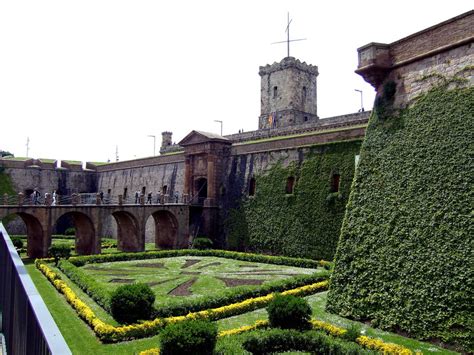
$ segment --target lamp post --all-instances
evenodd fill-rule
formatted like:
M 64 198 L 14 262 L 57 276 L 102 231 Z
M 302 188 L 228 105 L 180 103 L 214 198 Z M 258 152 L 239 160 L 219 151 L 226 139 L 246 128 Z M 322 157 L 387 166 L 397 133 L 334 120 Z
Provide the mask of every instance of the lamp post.
M 360 93 L 361 103 L 361 110 L 360 108 L 359 112 L 364 112 L 363 101 L 363 94 L 362 90 L 354 89 L 355 91 Z
M 220 135 L 223 136 L 223 121 L 221 120 L 214 120 L 214 122 L 220 123 Z
M 155 156 L 156 148 L 156 136 L 154 135 L 148 135 L 148 137 L 152 137 L 153 139 L 153 156 Z

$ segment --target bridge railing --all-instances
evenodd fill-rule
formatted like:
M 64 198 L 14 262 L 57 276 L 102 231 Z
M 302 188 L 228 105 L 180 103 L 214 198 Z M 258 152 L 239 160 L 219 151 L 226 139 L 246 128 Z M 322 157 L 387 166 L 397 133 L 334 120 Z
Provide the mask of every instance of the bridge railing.
M 54 354 L 69 355 L 71 352 L 58 328 L 26 270 L 9 236 L 0 222 L 0 307 L 1 319 L 0 330 L 4 335 L 8 354 Z
M 186 194 L 180 195 L 175 195 L 171 196 L 167 194 L 161 195 L 155 195 L 150 197 L 147 195 L 131 196 L 115 195 L 96 193 L 75 193 L 71 195 L 63 195 L 47 193 L 43 196 L 26 195 L 22 193 L 15 194 L 17 195 L 5 194 L 0 197 L 0 206 L 46 206 L 73 205 L 155 205 L 184 204 L 193 203 L 194 199 L 190 200 Z

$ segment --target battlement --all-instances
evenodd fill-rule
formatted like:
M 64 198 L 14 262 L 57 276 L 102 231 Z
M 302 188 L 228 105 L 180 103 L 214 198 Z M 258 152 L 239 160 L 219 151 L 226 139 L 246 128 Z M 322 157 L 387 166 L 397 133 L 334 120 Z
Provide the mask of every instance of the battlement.
M 296 68 L 300 71 L 317 76 L 319 74 L 318 67 L 301 61 L 292 57 L 285 57 L 279 63 L 275 61 L 272 65 L 260 66 L 259 71 L 259 76 L 267 75 L 279 71 L 286 69 L 292 68 Z

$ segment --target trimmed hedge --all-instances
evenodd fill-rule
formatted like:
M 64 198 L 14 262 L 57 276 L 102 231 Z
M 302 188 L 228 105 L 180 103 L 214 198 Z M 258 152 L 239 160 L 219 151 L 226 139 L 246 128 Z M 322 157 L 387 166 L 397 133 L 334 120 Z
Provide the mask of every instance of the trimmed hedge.
M 225 223 L 227 230 L 229 247 L 238 247 L 257 252 L 291 256 L 301 256 L 309 258 L 332 260 L 335 253 L 339 234 L 355 170 L 355 155 L 359 154 L 361 141 L 350 141 L 310 147 L 300 152 L 304 157 L 301 163 L 295 162 L 286 167 L 278 163 L 262 174 L 256 176 L 256 194 L 242 201 L 239 207 L 230 210 Z M 332 192 L 332 174 L 340 175 L 339 192 Z M 294 177 L 294 190 L 292 194 L 285 193 L 288 177 Z
M 310 321 L 312 310 L 306 299 L 300 298 L 290 295 L 283 295 L 277 294 L 271 303 L 267 306 L 267 310 L 270 326 L 285 329 L 307 329 L 311 327 Z
M 165 355 L 180 355 L 190 353 L 188 354 L 203 355 L 212 355 L 216 344 L 218 332 L 217 329 L 217 324 L 209 321 L 201 320 L 192 320 L 166 326 L 160 336 L 160 354 Z
M 76 266 L 83 266 L 92 263 L 100 263 L 118 261 L 126 261 L 164 258 L 180 256 L 209 256 L 220 257 L 244 261 L 257 262 L 280 265 L 284 265 L 307 268 L 317 268 L 317 267 L 330 265 L 333 263 L 323 260 L 316 260 L 301 258 L 265 255 L 222 250 L 205 250 L 183 249 L 177 250 L 168 250 L 143 252 L 125 253 L 103 254 L 82 256 L 78 256 L 70 258 L 70 262 Z
M 243 348 L 253 354 L 262 354 L 277 353 L 289 351 L 302 351 L 320 354 L 377 354 L 379 353 L 370 350 L 364 349 L 359 345 L 328 336 L 322 332 L 314 331 L 301 332 L 296 330 L 272 329 L 268 330 L 256 331 L 252 334 L 247 336 L 243 343 Z
M 438 339 L 461 347 L 467 352 L 474 348 L 474 329 L 473 290 L 474 270 L 471 265 L 474 232 L 472 208 L 474 199 L 473 178 L 474 164 L 473 153 L 474 131 L 474 88 L 448 90 L 438 87 L 420 98 L 412 107 L 380 120 L 376 114 L 372 114 L 361 154 L 361 158 L 341 233 L 326 310 L 354 319 L 371 320 L 375 327 L 403 330 L 421 339 Z
M 115 320 L 121 323 L 131 324 L 141 320 L 147 320 L 151 319 L 153 308 L 153 304 L 155 300 L 155 295 L 148 284 L 141 283 L 136 283 L 128 285 L 123 285 L 114 290 L 111 295 L 110 304 L 111 313 Z
M 54 286 L 58 291 L 62 293 L 81 318 L 90 326 L 101 341 L 108 342 L 115 342 L 152 336 L 158 333 L 165 325 L 195 319 L 216 320 L 251 311 L 266 306 L 274 297 L 274 293 L 259 297 L 248 299 L 241 302 L 212 309 L 189 313 L 185 316 L 181 316 L 164 318 L 159 318 L 141 323 L 116 327 L 106 323 L 97 317 L 88 305 L 79 299 L 66 283 L 62 281 L 60 276 L 49 268 L 45 261 L 36 258 L 35 265 Z M 328 280 L 317 283 L 282 292 L 282 294 L 290 294 L 302 297 L 326 290 L 328 286 Z M 259 324 L 263 326 L 266 324 Z
M 288 279 L 273 281 L 255 288 L 247 286 L 242 286 L 228 289 L 219 297 L 209 296 L 196 299 L 190 298 L 183 299 L 178 303 L 160 307 L 154 310 L 154 317 L 167 317 L 174 316 L 216 307 L 241 301 L 248 298 L 262 296 L 274 292 L 278 292 L 299 287 L 321 281 L 329 278 L 329 272 L 326 271 L 321 273 L 308 275 L 303 275 Z M 84 265 L 86 260 L 88 264 L 92 260 L 104 262 L 147 259 L 138 257 L 140 254 L 148 256 L 157 255 L 169 257 L 172 251 L 166 251 L 162 252 L 136 253 L 84 256 L 70 258 L 69 261 L 60 261 L 59 266 L 60 270 L 81 288 L 87 294 L 106 310 L 110 312 L 110 293 L 94 278 L 75 265 Z M 198 252 L 210 254 L 222 251 L 210 251 L 188 250 L 189 254 L 184 254 L 179 250 L 175 250 L 181 255 L 197 255 L 193 253 Z M 266 256 L 267 259 L 273 259 L 281 262 L 290 258 L 270 257 Z M 288 262 L 294 262 L 299 261 L 297 258 Z M 229 252 L 240 255 L 244 253 Z

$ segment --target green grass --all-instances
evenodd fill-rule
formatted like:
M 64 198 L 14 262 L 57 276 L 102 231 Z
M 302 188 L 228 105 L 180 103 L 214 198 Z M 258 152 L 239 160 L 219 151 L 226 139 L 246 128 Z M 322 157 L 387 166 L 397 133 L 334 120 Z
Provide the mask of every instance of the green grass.
M 58 160 L 55 159 L 41 158 L 37 159 L 44 163 L 54 163 Z
M 366 324 L 354 321 L 326 312 L 325 307 L 327 299 L 327 291 L 306 297 L 313 310 L 312 318 L 324 321 L 343 328 L 347 328 L 354 324 L 360 326 L 363 334 L 375 338 L 383 339 L 383 341 L 398 344 L 404 346 L 414 351 L 420 351 L 424 354 L 455 354 L 457 353 L 439 347 L 430 343 L 422 342 L 415 339 L 409 338 L 393 333 L 370 327 Z M 267 313 L 264 308 L 254 311 L 217 321 L 219 330 L 226 330 L 236 328 L 245 325 L 253 325 L 257 320 L 268 319 Z
M 32 263 L 25 265 L 39 292 L 46 304 L 65 339 L 73 354 L 135 354 L 141 351 L 158 346 L 159 336 L 149 338 L 114 344 L 102 344 L 95 336 L 91 329 L 79 318 L 75 312 L 65 300 L 36 268 Z
M 156 296 L 155 305 L 162 307 L 178 304 L 185 300 L 201 298 L 211 295 L 218 297 L 223 296 L 229 289 L 221 278 L 239 280 L 243 283 L 249 280 L 261 280 L 263 284 L 273 281 L 285 279 L 295 276 L 323 271 L 323 269 L 314 269 L 241 261 L 231 259 L 211 257 L 182 256 L 178 257 L 118 262 L 87 264 L 81 268 L 96 280 L 102 283 L 103 287 L 111 292 L 122 284 L 113 280 L 128 281 L 124 283 L 140 282 L 150 284 Z M 177 296 L 168 294 L 175 288 L 192 279 L 197 279 L 189 288 L 191 295 Z M 247 285 L 241 285 L 246 288 L 259 288 L 259 285 Z M 196 261 L 194 265 L 184 267 L 188 261 Z M 149 267 L 160 263 L 161 267 Z M 161 282 L 157 285 L 153 285 L 154 282 Z
M 141 351 L 157 347 L 159 343 L 159 336 L 114 344 L 102 344 L 86 324 L 80 319 L 61 294 L 59 294 L 33 264 L 29 263 L 26 267 L 36 286 L 69 346 L 74 354 L 136 354 Z M 454 353 L 428 343 L 424 343 L 413 339 L 406 338 L 396 334 L 375 329 L 360 323 L 351 321 L 335 315 L 329 314 L 324 310 L 327 292 L 318 294 L 306 297 L 313 309 L 313 317 L 343 327 L 347 327 L 353 323 L 359 324 L 366 335 L 379 338 L 387 342 L 393 342 L 407 347 L 415 351 L 419 350 L 426 354 L 452 354 Z M 217 322 L 220 331 L 253 324 L 256 320 L 268 318 L 265 309 L 260 309 L 255 311 L 221 320 Z M 219 338 L 216 349 L 219 354 L 247 354 L 240 345 L 247 335 L 243 335 Z M 76 293 L 92 307 L 94 303 L 76 287 L 66 280 Z M 94 312 L 115 324 L 99 307 L 94 308 Z
M 20 161 L 24 161 L 32 159 L 33 158 L 25 157 L 18 157 L 10 156 L 6 156 L 1 158 L 7 160 Z

